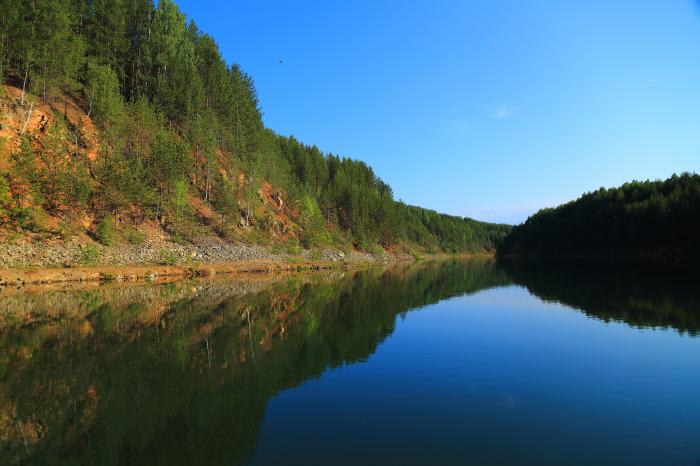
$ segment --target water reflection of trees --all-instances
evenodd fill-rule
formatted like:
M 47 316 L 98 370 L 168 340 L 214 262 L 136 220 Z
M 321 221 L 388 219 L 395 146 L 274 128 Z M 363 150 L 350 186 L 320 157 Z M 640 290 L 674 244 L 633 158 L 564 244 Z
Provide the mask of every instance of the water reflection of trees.
M 0 463 L 41 464 L 241 464 L 254 449 L 268 400 L 279 391 L 297 385 L 331 368 L 368 358 L 395 327 L 397 315 L 450 297 L 516 282 L 546 301 L 559 301 L 598 319 L 621 321 L 634 326 L 670 327 L 696 335 L 700 326 L 700 303 L 692 279 L 683 274 L 602 268 L 594 270 L 539 264 L 512 264 L 501 266 L 489 261 L 451 261 L 382 270 L 260 278 L 253 280 L 212 280 L 129 287 L 115 286 L 79 291 L 57 291 L 0 296 Z
M 542 300 L 558 302 L 576 308 L 589 316 L 606 321 L 623 322 L 631 326 L 643 328 L 670 328 L 695 336 L 700 333 L 700 293 L 698 289 L 698 275 L 686 269 L 640 266 L 577 264 L 529 261 L 521 262 L 506 261 L 502 264 L 516 283 L 523 286 Z
M 0 462 L 48 464 L 241 464 L 254 448 L 267 401 L 277 392 L 322 374 L 327 369 L 369 357 L 381 341 L 393 332 L 397 315 L 442 299 L 508 283 L 508 276 L 492 262 L 444 262 L 411 267 L 348 273 L 344 276 L 305 275 L 268 283 L 202 281 L 127 288 L 119 287 L 78 292 L 11 296 L 4 303 L 17 311 L 15 320 L 8 314 L 1 315 L 0 374 Z

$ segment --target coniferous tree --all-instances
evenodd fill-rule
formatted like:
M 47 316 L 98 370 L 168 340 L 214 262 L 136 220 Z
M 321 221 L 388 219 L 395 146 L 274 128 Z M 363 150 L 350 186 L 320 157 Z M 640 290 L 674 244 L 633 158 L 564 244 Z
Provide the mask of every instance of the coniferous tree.
M 33 73 L 33 89 L 46 102 L 62 88 L 69 90 L 74 90 L 78 88 L 79 71 L 82 67 L 84 60 L 84 43 L 82 37 L 74 32 L 76 19 L 70 14 L 71 10 L 67 0 L 44 0 L 40 2 L 31 2 L 31 8 L 27 5 L 23 7 L 33 9 L 34 34 L 29 47 L 27 63 L 31 63 L 33 56 L 34 64 L 29 66 Z
M 401 241 L 430 250 L 452 251 L 494 249 L 509 228 L 441 214 L 395 202 L 390 188 L 364 163 L 322 152 L 318 147 L 305 145 L 292 137 L 282 137 L 265 128 L 253 80 L 237 64 L 227 65 L 214 39 L 187 20 L 171 0 L 114 0 L 0 0 L 4 17 L 0 18 L 0 75 L 41 96 L 46 104 L 62 91 L 74 97 L 99 127 L 100 150 L 95 159 L 88 161 L 80 150 L 80 123 L 58 123 L 45 138 L 46 147 L 34 154 L 26 141 L 16 155 L 17 176 L 31 186 L 35 203 L 54 210 L 71 203 L 100 209 L 99 217 L 125 210 L 142 217 L 185 218 L 182 201 L 198 195 L 222 214 L 222 222 L 242 212 L 246 225 L 254 224 L 259 190 L 270 183 L 276 191 L 272 195 L 303 228 L 305 245 L 329 241 L 328 224 L 357 245 L 366 248 L 378 243 L 387 246 Z M 33 168 L 27 162 L 30 154 L 38 160 Z M 665 201 L 657 201 L 653 208 L 663 210 Z M 56 168 L 52 173 L 44 173 L 49 165 Z M 69 139 L 72 143 L 61 145 L 58 141 Z

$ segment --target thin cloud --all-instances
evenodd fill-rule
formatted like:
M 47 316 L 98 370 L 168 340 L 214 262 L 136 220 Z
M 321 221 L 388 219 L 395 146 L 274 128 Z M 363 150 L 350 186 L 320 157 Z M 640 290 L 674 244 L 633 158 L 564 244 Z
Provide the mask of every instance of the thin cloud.
M 504 119 L 508 118 L 512 116 L 514 112 L 513 108 L 507 103 L 499 103 L 493 106 L 490 110 L 490 117 L 497 120 Z

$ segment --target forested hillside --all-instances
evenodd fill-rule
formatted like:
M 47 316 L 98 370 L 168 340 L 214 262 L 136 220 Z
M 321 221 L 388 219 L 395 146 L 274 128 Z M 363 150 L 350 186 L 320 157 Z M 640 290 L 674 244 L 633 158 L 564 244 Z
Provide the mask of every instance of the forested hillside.
M 555 208 L 544 209 L 529 218 L 524 224 L 514 227 L 499 249 L 499 254 L 543 254 L 547 255 L 599 253 L 668 256 L 696 255 L 700 249 L 700 175 L 686 173 L 679 176 L 675 175 L 664 181 L 648 181 L 627 183 L 618 188 L 606 189 L 602 188 L 594 192 L 585 194 L 578 199 Z
M 367 250 L 380 246 L 438 252 L 493 250 L 509 228 L 442 214 L 394 201 L 391 189 L 365 163 L 330 154 L 264 127 L 253 81 L 238 65 L 225 63 L 215 40 L 189 21 L 172 0 L 103 0 L 0 0 L 0 74 L 5 82 L 1 125 L 4 148 L 0 155 L 0 221 L 19 231 L 70 231 L 77 223 L 105 244 L 115 238 L 137 235 L 132 229 L 145 222 L 154 222 L 177 241 L 194 241 L 199 235 L 214 233 L 223 238 L 263 242 L 290 242 L 309 248 L 345 244 Z

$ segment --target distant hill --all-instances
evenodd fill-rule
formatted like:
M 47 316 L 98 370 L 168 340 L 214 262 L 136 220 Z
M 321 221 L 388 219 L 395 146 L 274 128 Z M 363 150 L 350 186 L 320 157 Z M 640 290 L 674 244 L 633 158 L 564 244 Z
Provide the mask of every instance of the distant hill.
M 5 85 L 0 88 L 0 239 L 33 234 L 32 240 L 79 235 L 107 243 L 165 236 L 181 243 L 195 241 L 203 235 L 278 246 L 292 250 L 330 246 L 375 251 L 383 248 L 407 252 L 444 252 L 493 251 L 509 230 L 507 225 L 496 225 L 409 206 L 394 200 L 392 190 L 363 162 L 321 152 L 318 148 L 278 134 L 264 126 L 253 80 L 238 65 L 225 62 L 215 40 L 187 19 L 172 0 L 116 2 L 80 2 L 61 0 L 34 2 L 14 0 L 3 3 L 3 18 L 0 22 L 0 75 Z
M 700 250 L 700 175 L 684 173 L 662 181 L 634 181 L 612 189 L 601 189 L 584 195 L 576 200 L 557 207 L 540 210 L 521 225 L 514 227 L 499 248 L 499 255 L 577 256 L 584 258 L 625 256 L 643 258 L 670 259 L 682 259 L 689 256 L 697 257 Z

